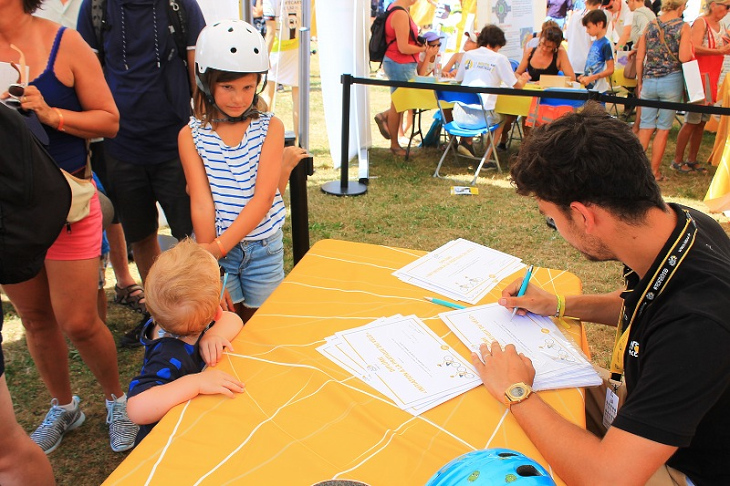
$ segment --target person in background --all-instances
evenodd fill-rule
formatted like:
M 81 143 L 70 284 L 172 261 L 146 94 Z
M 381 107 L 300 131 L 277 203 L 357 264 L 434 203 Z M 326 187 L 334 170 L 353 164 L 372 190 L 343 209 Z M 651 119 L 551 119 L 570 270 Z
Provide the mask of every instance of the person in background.
M 221 286 L 218 264 L 214 257 L 190 239 L 186 239 L 160 255 L 150 270 L 147 286 L 151 318 L 144 328 L 141 339 L 145 347 L 144 363 L 138 376 L 131 381 L 129 388 L 129 416 L 140 427 L 134 444 L 139 444 L 170 409 L 201 394 L 222 394 L 232 398 L 234 393 L 243 393 L 244 384 L 229 374 L 218 370 L 202 371 L 204 366 L 215 367 L 220 360 L 225 349 L 233 350 L 231 342 L 243 327 L 242 319 L 234 313 L 223 311 L 220 305 Z
M 419 54 L 417 73 L 420 76 L 429 76 L 433 74 L 434 76 L 439 77 L 440 73 L 435 70 L 440 63 L 440 59 L 439 50 L 440 50 L 443 37 L 433 31 L 429 31 L 422 36 L 427 46 L 427 50 Z
M 649 23 L 644 33 L 639 39 L 637 51 L 637 92 L 641 99 L 680 103 L 684 96 L 684 81 L 682 71 L 682 63 L 692 59 L 691 31 L 689 25 L 682 21 L 682 16 L 687 0 L 663 0 L 661 16 Z M 670 130 L 674 122 L 675 111 L 648 107 L 642 107 L 639 135 L 644 150 L 648 148 L 651 136 L 655 132 L 652 148 L 651 166 L 655 179 L 660 182 L 665 178 L 660 172 L 660 168 Z M 686 169 L 673 162 L 671 167 L 681 171 Z
M 388 16 L 385 29 L 386 39 L 388 46 L 382 65 L 387 78 L 391 81 L 408 81 L 415 78 L 418 60 L 418 55 L 428 49 L 427 45 L 418 43 L 418 28 L 409 13 L 409 8 L 418 0 L 394 0 L 387 10 L 398 9 Z M 402 114 L 397 111 L 392 101 L 388 111 L 379 113 L 375 116 L 375 120 L 381 133 L 385 138 L 390 140 L 390 150 L 393 155 L 404 157 L 407 152 L 400 146 L 398 134 L 402 131 Z M 391 88 L 391 95 L 396 89 Z
M 535 373 L 534 365 L 511 344 L 502 349 L 498 343 L 481 346 L 471 359 L 491 396 L 503 404 L 548 463 L 565 484 L 730 485 L 730 471 L 726 462 L 730 445 L 730 352 L 730 323 L 726 317 L 730 299 L 730 238 L 714 219 L 692 208 L 664 202 L 644 151 L 626 123 L 611 117 L 602 107 L 589 103 L 583 111 L 566 115 L 535 129 L 509 170 L 518 194 L 534 199 L 541 214 L 552 218 L 564 239 L 591 261 L 621 261 L 626 285 L 613 292 L 596 295 L 554 295 L 530 283 L 524 297 L 516 297 L 522 279 L 507 285 L 498 303 L 508 310 L 547 316 L 562 315 L 618 328 L 610 373 L 604 369 L 605 385 L 586 389 L 587 431 L 557 413 L 541 396 L 530 389 Z M 600 429 L 607 399 L 619 401 L 614 390 L 625 391 L 625 400 L 613 415 L 607 406 L 605 412 L 611 427 Z
M 580 10 L 574 10 L 570 18 L 566 31 L 567 47 L 568 59 L 575 72 L 576 77 L 582 75 L 590 47 L 592 42 L 590 36 L 588 35 L 582 22 L 583 18 L 588 11 L 599 9 L 601 5 L 601 0 L 586 0 L 584 9 Z
M 525 53 L 515 73 L 518 77 L 527 71 L 532 82 L 539 82 L 541 75 L 557 75 L 562 72 L 570 81 L 575 81 L 576 77 L 568 58 L 567 51 L 562 47 L 563 35 L 562 30 L 554 26 L 550 26 L 542 30 L 538 46 Z M 506 115 L 505 120 L 505 125 L 498 148 L 503 151 L 507 149 L 506 143 L 508 138 L 511 125 L 517 118 L 513 115 Z M 529 136 L 530 128 L 524 124 L 525 118 L 523 118 L 523 139 Z
M 570 11 L 574 9 L 573 0 L 547 0 L 547 5 L 546 20 L 553 20 L 561 30 L 565 27 L 566 20 Z
M 477 48 L 478 47 L 476 34 L 472 32 L 465 32 L 464 35 L 466 38 L 463 43 L 462 51 L 452 55 L 448 62 L 442 67 L 442 77 L 453 78 L 458 70 L 462 60 L 464 53 Z
M 720 21 L 726 16 L 730 7 L 730 0 L 709 0 L 705 6 L 705 14 L 697 18 L 692 25 L 691 32 L 692 45 L 700 68 L 700 73 L 708 73 L 710 85 L 710 104 L 714 104 L 717 100 L 718 83 L 724 61 L 724 56 L 730 54 L 730 44 L 726 28 Z M 677 136 L 673 167 L 678 167 L 681 172 L 697 171 L 702 172 L 708 171 L 697 160 L 705 125 L 711 115 L 707 114 L 689 112 Z M 688 142 L 690 147 L 685 161 L 684 156 Z
M 610 42 L 614 44 L 617 50 L 622 50 L 627 44 L 631 35 L 632 13 L 624 0 L 610 0 L 610 3 L 604 7 L 607 12 L 610 12 L 609 22 L 607 22 L 607 36 Z
M 488 24 L 481 31 L 478 38 L 478 48 L 465 53 L 455 78 L 464 86 L 498 87 L 503 83 L 509 87 L 521 88 L 529 79 L 529 74 L 524 73 L 519 77 L 514 73 L 508 58 L 498 52 L 506 43 L 504 31 L 495 25 Z M 483 119 L 485 110 L 488 118 L 485 122 L 489 124 L 500 123 L 493 135 L 496 141 L 500 138 L 503 127 L 500 116 L 493 111 L 496 104 L 496 95 L 480 95 L 482 102 L 482 106 L 463 105 L 457 102 L 454 107 L 453 112 L 454 121 L 468 129 L 468 121 L 476 116 L 481 126 L 485 121 Z M 461 155 L 476 157 L 472 137 L 461 137 L 457 150 Z M 484 167 L 497 167 L 493 162 L 488 162 Z
M 606 37 L 607 16 L 603 10 L 599 9 L 587 12 L 582 21 L 589 36 L 596 38 L 591 45 L 584 70 L 584 74 L 577 79 L 582 84 L 588 89 L 592 89 L 603 93 L 609 89 L 609 80 L 614 71 L 614 65 L 613 52 L 610 42 Z
M 631 48 L 628 54 L 628 59 L 637 55 L 638 43 L 646 28 L 649 23 L 656 19 L 654 12 L 646 5 L 645 0 L 627 0 L 627 4 L 632 13 L 632 17 L 631 32 L 628 44 Z M 635 120 L 632 130 L 638 136 L 639 132 L 641 112 L 641 107 L 637 106 L 635 110 Z M 638 96 L 634 91 L 633 95 Z M 628 93 L 631 93 L 631 88 Z M 630 109 L 627 113 L 630 114 Z M 639 79 L 637 74 L 637 80 Z
M 47 253 L 43 269 L 31 280 L 2 287 L 23 321 L 29 350 L 51 398 L 51 406 L 45 418 L 30 437 L 48 454 L 60 445 L 63 435 L 83 424 L 85 416 L 79 405 L 81 399 L 72 393 L 66 337 L 71 341 L 99 383 L 105 395 L 110 444 L 113 451 L 120 452 L 132 447 L 137 428 L 128 418 L 126 412 L 126 396 L 120 385 L 115 342 L 109 330 L 99 317 L 97 306 L 97 292 L 99 260 L 101 253 L 102 216 L 98 195 L 91 197 L 89 215 L 65 227 Z M 76 31 L 31 15 L 41 4 L 40 0 L 11 0 L 0 4 L 0 36 L 7 44 L 0 44 L 0 61 L 12 62 L 22 66 L 20 84 L 26 85 L 20 99 L 22 109 L 33 111 L 43 125 L 50 141 L 48 151 L 60 168 L 80 177 L 86 177 L 87 155 L 86 140 L 95 137 L 115 137 L 119 127 L 119 113 L 95 55 Z M 24 77 L 27 63 L 30 82 Z

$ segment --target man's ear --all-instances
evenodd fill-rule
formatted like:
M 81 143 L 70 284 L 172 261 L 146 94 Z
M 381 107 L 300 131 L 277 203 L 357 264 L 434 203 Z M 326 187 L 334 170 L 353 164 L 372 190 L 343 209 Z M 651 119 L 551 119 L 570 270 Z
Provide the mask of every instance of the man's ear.
M 572 215 L 573 223 L 580 227 L 588 234 L 594 233 L 596 228 L 597 218 L 595 210 L 595 206 L 592 205 L 588 206 L 580 202 L 572 202 L 570 205 Z

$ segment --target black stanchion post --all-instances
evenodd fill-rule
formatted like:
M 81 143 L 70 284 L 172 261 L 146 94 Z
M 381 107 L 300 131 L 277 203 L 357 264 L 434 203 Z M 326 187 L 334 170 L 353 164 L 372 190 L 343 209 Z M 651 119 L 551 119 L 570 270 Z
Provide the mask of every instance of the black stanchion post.
M 301 260 L 310 248 L 309 243 L 308 216 L 308 200 L 306 182 L 308 176 L 313 175 L 313 158 L 310 157 L 301 161 L 293 170 L 290 175 L 289 181 L 292 241 L 293 255 L 294 266 Z M 285 137 L 285 146 L 293 146 L 296 138 L 293 132 L 286 132 Z
M 367 186 L 359 182 L 351 182 L 348 180 L 349 158 L 349 132 L 350 110 L 350 95 L 353 78 L 351 74 L 342 74 L 341 81 L 343 85 L 342 110 L 342 126 L 341 149 L 341 173 L 339 182 L 333 181 L 322 185 L 321 190 L 328 194 L 340 196 L 355 196 L 363 194 L 367 192 Z

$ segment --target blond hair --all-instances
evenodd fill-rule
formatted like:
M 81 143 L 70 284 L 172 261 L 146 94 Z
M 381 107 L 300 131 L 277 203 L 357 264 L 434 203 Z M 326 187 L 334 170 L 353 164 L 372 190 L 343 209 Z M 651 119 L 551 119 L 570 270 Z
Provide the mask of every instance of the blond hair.
M 186 238 L 171 249 L 166 251 L 159 256 L 151 268 L 145 282 L 146 307 L 156 322 L 168 332 L 183 336 L 200 333 L 209 324 L 216 314 L 220 303 L 221 284 L 218 264 L 214 257 L 191 239 Z
M 676 10 L 685 5 L 687 0 L 661 0 L 661 11 L 671 11 Z

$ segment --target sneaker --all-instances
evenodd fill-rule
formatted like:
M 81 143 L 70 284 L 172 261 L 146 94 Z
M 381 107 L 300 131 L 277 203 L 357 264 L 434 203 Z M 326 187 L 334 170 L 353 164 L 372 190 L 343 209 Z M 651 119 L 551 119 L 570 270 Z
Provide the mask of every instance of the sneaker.
M 43 450 L 45 454 L 49 454 L 55 450 L 60 444 L 64 435 L 68 432 L 80 426 L 85 420 L 85 415 L 79 408 L 80 398 L 77 396 L 72 396 L 72 402 L 75 406 L 74 411 L 68 411 L 64 408 L 60 406 L 57 399 L 53 398 L 51 402 L 51 408 L 45 417 L 41 425 L 31 434 L 30 438 Z
M 468 144 L 462 141 L 461 140 L 459 144 L 457 147 L 457 152 L 462 155 L 469 157 L 476 157 L 476 154 L 474 149 L 473 144 Z
M 137 347 L 142 346 L 141 337 L 142 330 L 149 319 L 149 315 L 145 314 L 140 322 L 135 328 L 128 332 L 120 339 L 119 343 L 120 347 L 129 348 L 133 348 Z
M 120 452 L 128 450 L 134 446 L 135 440 L 139 429 L 138 425 L 133 423 L 128 417 L 126 407 L 127 407 L 126 394 L 124 401 L 120 402 L 116 401 L 116 396 L 112 394 L 112 401 L 106 400 L 107 416 L 106 423 L 109 424 L 109 433 L 111 449 L 115 452 Z

